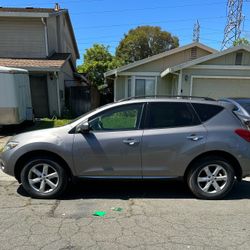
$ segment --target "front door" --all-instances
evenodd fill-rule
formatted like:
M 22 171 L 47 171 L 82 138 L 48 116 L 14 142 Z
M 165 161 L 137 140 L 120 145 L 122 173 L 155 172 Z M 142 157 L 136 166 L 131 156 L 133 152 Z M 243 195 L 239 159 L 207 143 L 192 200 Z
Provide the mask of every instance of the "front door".
M 30 78 L 31 97 L 32 101 L 32 105 L 34 112 L 35 117 L 41 118 L 50 116 L 49 115 L 49 110 L 48 97 L 48 93 L 47 78 L 45 74 L 45 76 L 41 76 L 31 75 Z
M 143 109 L 143 104 L 138 104 L 122 105 L 118 107 L 111 108 L 94 116 L 89 119 L 89 123 L 91 128 L 91 132 L 84 134 L 76 134 L 74 139 L 73 150 L 74 163 L 79 176 L 94 176 L 92 177 L 105 176 L 142 177 L 141 160 L 141 146 L 143 130 L 140 129 Z
M 142 153 L 142 160 L 143 176 L 144 178 L 151 177 L 177 177 L 182 176 L 190 161 L 197 155 L 203 152 L 206 140 L 206 129 L 200 122 L 197 116 L 189 103 L 179 102 L 153 102 L 149 104 L 146 126 L 143 136 Z

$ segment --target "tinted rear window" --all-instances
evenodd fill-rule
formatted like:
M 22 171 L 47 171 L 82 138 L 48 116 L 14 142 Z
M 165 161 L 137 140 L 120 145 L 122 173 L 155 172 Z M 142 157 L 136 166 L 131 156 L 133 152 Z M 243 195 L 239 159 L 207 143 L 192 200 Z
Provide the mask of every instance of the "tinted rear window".
M 202 104 L 194 103 L 192 104 L 197 113 L 200 118 L 202 122 L 205 122 L 213 117 L 222 111 L 224 108 L 220 106 L 207 104 Z
M 149 108 L 149 113 L 147 119 L 147 128 L 169 128 L 182 127 L 196 125 L 200 123 L 200 122 L 197 116 L 190 105 L 191 104 L 172 102 L 174 103 L 168 102 L 160 102 L 158 103 L 150 103 Z

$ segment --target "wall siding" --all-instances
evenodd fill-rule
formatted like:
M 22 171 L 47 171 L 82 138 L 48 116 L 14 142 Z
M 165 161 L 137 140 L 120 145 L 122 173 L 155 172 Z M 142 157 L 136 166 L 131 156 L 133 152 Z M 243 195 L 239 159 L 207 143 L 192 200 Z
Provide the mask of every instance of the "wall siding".
M 29 57 L 38 58 L 42 58 L 46 57 L 45 40 L 44 31 L 44 27 L 40 19 L 20 18 L 0 18 L 0 57 L 23 58 L 31 58 Z
M 136 77 L 136 72 L 158 72 L 160 73 L 165 70 L 169 67 L 180 64 L 187 61 L 191 60 L 191 49 L 188 49 L 181 52 L 153 61 L 127 70 L 129 72 L 133 72 Z M 172 75 L 162 78 L 157 76 L 157 95 L 168 95 L 177 94 L 177 77 Z M 125 93 L 125 86 L 127 78 L 123 76 L 118 76 L 116 83 L 117 83 L 116 90 L 116 98 L 117 100 L 121 99 L 126 98 Z M 201 57 L 210 54 L 212 54 L 207 51 L 199 48 L 197 48 L 197 57 Z
M 204 65 L 235 65 L 235 61 L 237 52 L 233 52 L 233 53 L 228 54 L 202 63 Z M 243 65 L 250 65 L 250 53 L 246 51 L 240 51 L 243 53 L 242 64 Z
M 76 65 L 76 55 L 71 35 L 69 31 L 69 29 L 68 24 L 66 20 L 65 15 L 61 15 L 56 17 L 51 17 L 47 19 L 48 35 L 48 39 L 49 53 L 55 52 L 60 53 L 71 53 L 72 57 L 72 61 L 75 67 Z
M 58 47 L 57 34 L 56 17 L 54 16 L 47 19 L 47 25 L 48 43 L 49 53 L 50 55 L 54 53 L 54 52 L 58 52 Z
M 126 71 L 133 72 L 161 72 L 172 66 L 180 64 L 191 60 L 191 49 L 186 49 L 188 50 L 185 50 L 163 58 L 147 63 L 131 69 L 129 69 Z M 197 57 L 199 57 L 212 54 L 204 50 L 197 48 Z

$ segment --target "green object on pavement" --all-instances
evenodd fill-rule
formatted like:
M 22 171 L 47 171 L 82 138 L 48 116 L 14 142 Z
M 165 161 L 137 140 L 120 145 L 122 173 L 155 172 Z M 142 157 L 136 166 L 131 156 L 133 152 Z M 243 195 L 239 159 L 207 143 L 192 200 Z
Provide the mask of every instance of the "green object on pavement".
M 104 211 L 96 211 L 92 214 L 95 216 L 104 217 L 106 214 L 106 212 Z
M 121 212 L 123 209 L 119 207 L 113 207 L 115 208 L 111 208 L 111 210 L 119 212 Z

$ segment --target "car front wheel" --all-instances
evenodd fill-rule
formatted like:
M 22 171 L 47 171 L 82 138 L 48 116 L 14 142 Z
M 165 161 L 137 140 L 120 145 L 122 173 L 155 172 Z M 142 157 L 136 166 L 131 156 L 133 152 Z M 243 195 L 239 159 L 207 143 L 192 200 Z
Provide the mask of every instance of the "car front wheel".
M 28 193 L 31 197 L 38 198 L 55 198 L 62 194 L 65 189 L 66 189 L 68 180 L 66 173 L 63 167 L 61 167 L 59 163 L 53 159 L 37 157 L 32 159 L 28 162 L 25 165 L 21 172 L 21 180 L 23 187 Z
M 200 160 L 194 164 L 189 173 L 187 177 L 187 182 L 189 187 L 192 192 L 197 198 L 206 199 L 220 199 L 227 195 L 233 187 L 235 180 L 235 175 L 234 170 L 230 162 L 225 159 L 218 157 L 209 157 Z

